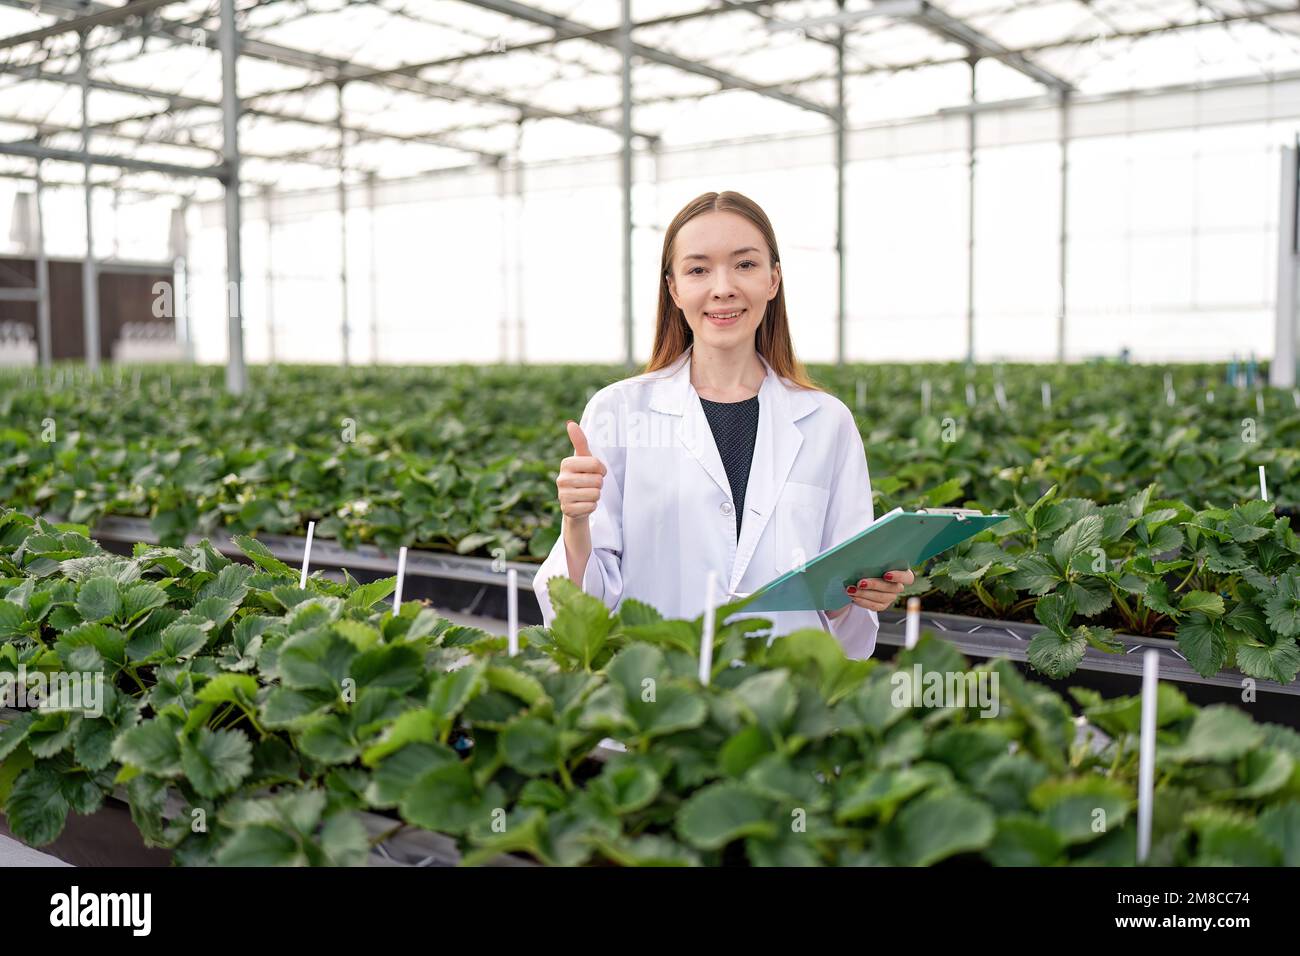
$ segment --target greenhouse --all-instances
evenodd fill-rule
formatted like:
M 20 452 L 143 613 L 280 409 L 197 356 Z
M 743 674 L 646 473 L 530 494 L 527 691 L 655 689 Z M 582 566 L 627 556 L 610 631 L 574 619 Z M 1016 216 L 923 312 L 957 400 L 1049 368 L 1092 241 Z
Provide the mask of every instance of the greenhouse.
M 932 880 L 974 868 L 1250 868 L 1300 865 L 1300 390 L 1297 369 L 1300 178 L 1300 9 L 1250 0 L 0 0 L 0 349 L 0 862 L 16 868 L 513 867 L 523 893 L 535 869 L 925 867 Z M 1155 912 L 1122 898 L 1109 891 L 1105 917 Z M 51 925 L 86 912 L 73 888 Z M 1216 905 L 1212 917 L 1247 920 L 1245 905 Z

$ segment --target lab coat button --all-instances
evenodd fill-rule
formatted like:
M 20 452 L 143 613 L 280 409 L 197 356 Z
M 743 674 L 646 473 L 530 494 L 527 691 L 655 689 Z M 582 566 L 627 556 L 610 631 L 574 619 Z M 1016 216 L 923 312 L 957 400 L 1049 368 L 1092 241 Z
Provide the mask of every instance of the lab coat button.
M 730 502 L 724 501 L 720 507 L 721 514 L 730 515 L 733 511 L 733 507 Z

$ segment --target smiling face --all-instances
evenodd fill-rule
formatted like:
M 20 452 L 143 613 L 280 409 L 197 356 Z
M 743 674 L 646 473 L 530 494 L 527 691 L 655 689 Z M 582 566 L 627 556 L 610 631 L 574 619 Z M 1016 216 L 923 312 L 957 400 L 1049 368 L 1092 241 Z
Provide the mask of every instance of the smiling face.
M 672 268 L 668 278 L 668 287 L 674 302 L 682 311 L 697 343 L 711 348 L 730 349 L 742 344 L 752 345 L 755 333 L 765 314 L 767 303 L 776 296 L 780 283 L 780 265 L 772 263 L 766 242 L 757 227 L 742 215 L 727 211 L 715 211 L 699 215 L 681 227 L 674 242 Z

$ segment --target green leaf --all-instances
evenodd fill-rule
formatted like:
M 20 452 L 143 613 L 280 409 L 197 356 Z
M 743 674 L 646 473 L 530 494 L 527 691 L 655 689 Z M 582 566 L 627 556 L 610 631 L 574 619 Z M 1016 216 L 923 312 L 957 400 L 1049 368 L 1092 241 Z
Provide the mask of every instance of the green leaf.
M 7 600 L 0 600 L 0 640 L 5 640 L 25 635 L 29 629 L 25 612 L 23 608 Z
M 419 743 L 433 744 L 437 741 L 439 722 L 438 717 L 427 708 L 418 708 L 402 712 L 383 733 L 378 741 L 366 749 L 362 755 L 362 764 L 372 767 L 381 761 L 386 761 L 391 754 L 407 749 L 409 745 Z
M 1059 593 L 1053 593 L 1041 597 L 1036 603 L 1034 612 L 1037 619 L 1045 627 L 1061 635 L 1068 634 L 1075 609 L 1073 601 L 1066 595 Z
M 745 786 L 732 782 L 719 782 L 701 789 L 684 804 L 677 816 L 676 831 L 683 840 L 699 849 L 716 850 L 736 839 L 749 836 L 773 837 L 777 835 L 777 814 L 772 804 Z
M 155 608 L 162 607 L 169 602 L 164 590 L 151 582 L 137 582 L 126 589 L 122 595 L 122 620 L 127 623 L 133 622 Z
M 1300 671 L 1300 648 L 1294 638 L 1278 638 L 1275 644 L 1239 643 L 1236 649 L 1236 662 L 1239 669 L 1249 676 L 1259 679 L 1273 680 L 1285 684 L 1293 682 Z
M 1007 579 L 1011 587 L 1037 595 L 1045 595 L 1064 579 L 1058 570 L 1046 556 L 1035 552 L 1029 552 L 1017 558 L 1016 569 Z
M 112 753 L 115 759 L 158 777 L 177 777 L 182 771 L 180 742 L 178 737 L 180 722 L 174 717 L 165 715 L 144 722 L 123 732 L 112 744 Z
M 116 581 L 108 577 L 93 577 L 81 585 L 76 601 L 76 610 L 85 621 L 92 622 L 110 621 L 115 618 L 122 606 L 121 598 Z
M 1277 634 L 1283 637 L 1294 637 L 1300 634 L 1300 575 L 1295 571 L 1291 571 L 1279 577 L 1275 590 L 1268 599 L 1266 605 L 1267 621 Z
M 1293 799 L 1285 803 L 1269 806 L 1260 813 L 1257 820 L 1257 831 L 1281 852 L 1282 866 L 1293 867 L 1300 866 L 1300 802 Z
M 457 670 L 440 676 L 432 685 L 428 700 L 428 707 L 439 720 L 442 728 L 447 728 L 464 707 L 483 690 L 486 665 L 484 661 L 475 661 Z
M 430 742 L 404 744 L 378 761 L 365 795 L 372 806 L 386 808 L 396 807 L 419 778 L 430 770 L 438 766 L 460 762 L 459 756 L 451 749 L 442 745 Z M 368 750 L 362 761 L 372 764 L 364 758 L 372 752 Z
M 534 717 L 525 717 L 511 722 L 501 735 L 500 748 L 507 764 L 522 773 L 530 775 L 539 775 L 554 770 L 562 756 L 558 735 L 553 725 Z
M 985 850 L 985 856 L 996 866 L 1049 866 L 1058 861 L 1064 850 L 1064 843 L 1051 826 L 1026 814 L 1001 818 L 997 822 L 997 830 L 994 839 Z
M 404 692 L 415 688 L 421 681 L 424 668 L 421 654 L 412 645 L 401 644 L 375 646 L 358 655 L 352 662 L 352 673 L 358 689 L 385 687 Z
M 302 690 L 315 690 L 339 693 L 343 685 L 343 680 L 351 676 L 351 666 L 358 653 L 352 644 L 334 634 L 332 630 L 322 628 L 303 631 L 286 640 L 279 648 L 278 665 L 282 682 L 287 687 Z
M 1082 660 L 1088 644 L 1086 628 L 1081 627 L 1069 634 L 1062 634 L 1052 630 L 1041 631 L 1032 638 L 1027 649 L 1028 659 L 1034 668 L 1050 677 L 1057 679 L 1067 677 L 1075 671 Z
M 1179 746 L 1161 746 L 1160 756 L 1178 762 L 1230 761 L 1241 757 L 1262 744 L 1265 732 L 1248 715 L 1230 705 L 1217 704 L 1203 708 L 1198 712 L 1184 741 Z
M 789 672 L 782 669 L 757 674 L 741 683 L 734 691 L 736 696 L 754 716 L 760 726 L 770 733 L 781 733 L 794 711 L 797 700 L 796 692 L 791 685 Z
M 62 791 L 58 772 L 43 766 L 35 766 L 22 773 L 16 781 L 4 807 L 6 821 L 12 833 L 29 846 L 38 847 L 52 843 L 63 831 L 70 806 Z
M 359 754 L 359 747 L 341 718 L 334 714 L 326 714 L 306 720 L 298 737 L 299 747 L 304 754 L 320 763 L 329 765 L 352 762 Z
M 1100 515 L 1094 514 L 1080 519 L 1059 535 L 1053 543 L 1053 555 L 1060 568 L 1068 567 L 1074 557 L 1087 551 L 1100 543 L 1104 520 Z
M 293 835 L 275 826 L 264 824 L 255 824 L 238 829 L 219 849 L 215 858 L 218 865 L 241 867 L 295 866 L 306 863 L 298 842 Z
M 175 661 L 190 658 L 199 653 L 207 643 L 208 621 L 199 622 L 189 619 L 182 619 L 168 626 L 160 635 L 161 648 L 160 653 L 166 660 Z
M 457 762 L 438 766 L 422 775 L 404 796 L 399 807 L 402 818 L 412 824 L 438 832 L 456 835 L 463 834 L 467 828 L 476 823 L 490 827 L 494 810 L 504 810 L 505 796 L 494 783 L 482 796 L 476 790 L 469 770 L 463 763 Z
M 1228 643 L 1222 622 L 1197 612 L 1178 626 L 1176 635 L 1179 646 L 1189 663 L 1203 676 L 1208 677 L 1218 673 L 1227 659 Z
M 605 603 L 582 592 L 568 579 L 557 576 L 547 582 L 548 591 L 556 614 L 550 628 L 557 644 L 564 652 L 578 661 L 584 669 L 590 669 L 591 663 L 604 644 L 614 622 Z
M 346 598 L 345 607 L 349 609 L 369 610 L 376 604 L 387 597 L 395 591 L 396 583 L 396 576 L 377 580 L 357 588 Z
M 1038 785 L 1030 794 L 1030 804 L 1041 812 L 1043 821 L 1055 831 L 1064 843 L 1073 844 L 1091 841 L 1105 833 L 1121 827 L 1136 796 L 1120 783 L 1097 776 L 1072 779 L 1050 779 Z
M 193 740 L 183 739 L 180 746 L 181 761 L 186 777 L 201 796 L 216 797 L 233 791 L 252 769 L 252 748 L 249 739 L 241 731 L 230 729 L 211 730 L 202 726 Z
M 229 702 L 251 706 L 257 694 L 259 687 L 257 680 L 249 675 L 233 673 L 223 673 L 215 676 L 201 687 L 195 696 L 200 701 L 218 703 Z
M 1180 611 L 1184 613 L 1199 612 L 1209 617 L 1220 617 L 1224 612 L 1224 602 L 1221 595 L 1205 591 L 1193 590 L 1185 594 L 1179 604 Z
M 932 791 L 908 803 L 889 824 L 883 836 L 891 857 L 903 866 L 927 866 L 960 853 L 983 849 L 993 840 L 995 833 L 995 817 L 987 804 L 954 791 Z
M 202 587 L 196 598 L 196 604 L 214 598 L 228 602 L 236 608 L 240 605 L 248 593 L 248 580 L 254 573 L 252 568 L 241 564 L 230 564 L 220 570 L 216 578 Z
M 233 542 L 240 551 L 264 571 L 276 576 L 289 578 L 295 581 L 299 579 L 299 572 L 293 569 L 275 557 L 266 546 L 252 537 L 244 536 L 234 536 Z

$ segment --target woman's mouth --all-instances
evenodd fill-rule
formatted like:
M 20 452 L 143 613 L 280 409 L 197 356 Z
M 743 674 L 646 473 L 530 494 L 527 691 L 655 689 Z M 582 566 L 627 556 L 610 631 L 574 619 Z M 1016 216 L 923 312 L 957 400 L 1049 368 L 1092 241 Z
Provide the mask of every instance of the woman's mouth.
M 724 313 L 713 312 L 709 313 L 705 313 L 707 319 L 712 323 L 719 326 L 729 326 L 735 324 L 746 310 L 744 308 L 730 312 Z

